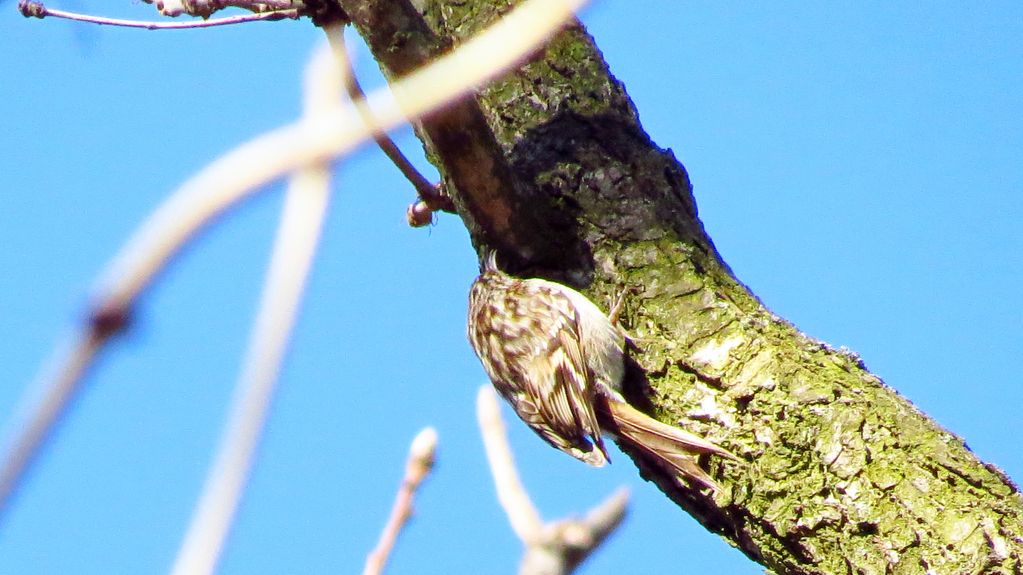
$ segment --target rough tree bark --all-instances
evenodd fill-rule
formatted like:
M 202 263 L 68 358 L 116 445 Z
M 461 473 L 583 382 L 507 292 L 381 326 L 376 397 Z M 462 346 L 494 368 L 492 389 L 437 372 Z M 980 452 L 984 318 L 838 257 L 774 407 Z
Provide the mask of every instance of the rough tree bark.
M 1016 486 L 998 469 L 977 459 L 958 438 L 946 431 L 866 370 L 859 358 L 806 336 L 772 313 L 729 271 L 700 223 L 686 171 L 669 150 L 659 149 L 642 130 L 635 108 L 583 28 L 577 24 L 553 39 L 544 51 L 517 72 L 480 90 L 478 97 L 424 119 L 417 127 L 430 158 L 436 164 L 476 245 L 496 246 L 506 254 L 513 272 L 546 277 L 579 287 L 608 309 L 609 294 L 630 287 L 625 323 L 639 346 L 629 373 L 630 399 L 661 419 L 701 434 L 735 452 L 745 463 L 711 461 L 710 472 L 725 488 L 716 498 L 680 486 L 632 453 L 641 473 L 704 525 L 777 574 L 858 573 L 1023 573 L 1023 500 Z M 437 0 L 425 3 L 422 14 L 405 1 L 339 0 L 388 76 L 400 76 L 507 12 L 511 3 L 491 0 Z

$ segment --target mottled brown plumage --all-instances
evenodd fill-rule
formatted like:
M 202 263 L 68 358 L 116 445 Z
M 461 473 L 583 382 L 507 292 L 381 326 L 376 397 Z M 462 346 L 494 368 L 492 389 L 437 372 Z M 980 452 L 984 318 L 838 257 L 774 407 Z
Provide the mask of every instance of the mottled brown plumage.
M 695 453 L 712 453 L 734 458 L 730 453 L 708 441 L 652 419 L 631 407 L 620 394 L 624 371 L 625 338 L 601 310 L 577 290 L 547 280 L 514 278 L 498 269 L 493 252 L 484 261 L 484 269 L 471 287 L 467 336 L 494 385 L 525 423 L 551 445 L 593 466 L 603 466 L 608 459 L 601 435 L 605 431 L 625 440 L 674 471 L 680 480 L 693 481 L 717 489 L 715 482 L 696 464 Z

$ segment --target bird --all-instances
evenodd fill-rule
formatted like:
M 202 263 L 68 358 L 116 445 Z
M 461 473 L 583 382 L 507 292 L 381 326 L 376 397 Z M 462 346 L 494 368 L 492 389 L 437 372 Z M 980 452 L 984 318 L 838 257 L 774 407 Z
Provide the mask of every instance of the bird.
M 511 406 L 521 420 L 549 444 L 594 467 L 602 467 L 610 460 L 602 436 L 606 433 L 640 450 L 687 485 L 720 489 L 717 483 L 698 465 L 697 456 L 704 453 L 735 459 L 732 453 L 703 438 L 651 418 L 629 404 L 622 395 L 627 339 L 622 330 L 582 293 L 566 285 L 540 278 L 517 278 L 498 268 L 496 251 L 488 251 L 482 259 L 481 272 L 470 288 L 467 337 L 497 391 Z

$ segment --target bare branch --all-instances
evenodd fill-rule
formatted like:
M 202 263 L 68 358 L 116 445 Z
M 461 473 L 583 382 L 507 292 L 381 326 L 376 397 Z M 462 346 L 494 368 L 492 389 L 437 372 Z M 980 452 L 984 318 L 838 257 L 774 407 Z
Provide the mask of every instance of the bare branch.
M 626 515 L 629 496 L 626 489 L 620 489 L 581 519 L 571 518 L 544 524 L 520 480 L 509 445 L 497 398 L 490 385 L 480 387 L 477 398 L 477 417 L 499 499 L 514 530 L 526 548 L 519 569 L 519 575 L 568 575 L 592 553 L 621 522 Z
M 255 13 L 290 10 L 301 11 L 304 7 L 304 2 L 300 0 L 154 0 L 141 0 L 148 4 L 156 4 L 161 15 L 174 17 L 184 14 L 205 18 L 220 10 L 233 7 L 248 10 Z
M 434 429 L 429 427 L 422 430 L 413 441 L 409 451 L 404 477 L 395 498 L 391 513 L 375 548 L 367 557 L 363 575 L 381 575 L 392 550 L 401 531 L 413 512 L 414 494 L 432 469 L 435 461 L 437 434 Z
M 627 512 L 629 493 L 626 488 L 621 488 L 587 514 L 585 518 L 569 518 L 546 525 L 537 541 L 527 546 L 519 568 L 519 575 L 567 575 L 572 572 L 601 545 L 604 540 L 621 524 Z
M 245 23 L 259 21 L 276 21 L 284 19 L 297 19 L 300 15 L 298 9 L 286 9 L 213 19 L 206 19 L 189 22 L 164 22 L 142 21 L 102 17 L 48 8 L 40 2 L 21 0 L 18 7 L 23 16 L 39 18 L 52 17 L 103 25 L 154 30 L 165 29 L 183 29 L 202 28 Z

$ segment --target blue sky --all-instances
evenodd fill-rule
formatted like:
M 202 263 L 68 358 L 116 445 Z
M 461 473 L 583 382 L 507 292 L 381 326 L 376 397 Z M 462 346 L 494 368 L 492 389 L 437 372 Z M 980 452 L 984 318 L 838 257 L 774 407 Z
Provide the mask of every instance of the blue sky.
M 771 309 L 814 337 L 855 350 L 887 383 L 965 440 L 979 456 L 1023 480 L 1023 453 L 1005 432 L 1018 426 L 1023 394 L 1017 363 L 1023 355 L 1019 286 L 1023 277 L 1023 115 L 1023 7 L 1013 1 L 976 5 L 873 2 L 796 5 L 662 2 L 596 3 L 583 17 L 618 77 L 626 84 L 654 141 L 673 150 L 690 172 L 702 219 L 731 268 Z M 403 224 L 411 189 L 375 150 L 365 149 L 341 165 L 324 239 L 259 463 L 224 561 L 222 573 L 341 573 L 359 570 L 387 515 L 409 441 L 423 426 L 434 425 L 440 434 L 439 462 L 392 560 L 390 573 L 507 573 L 521 551 L 495 499 L 473 415 L 476 388 L 486 380 L 463 336 L 466 294 L 477 268 L 466 234 L 457 218 L 443 215 L 432 229 L 411 230 Z M 300 71 L 321 35 L 307 24 L 286 22 L 186 32 L 145 32 L 22 19 L 8 0 L 0 3 L 0 100 L 6 108 L 0 144 L 0 418 L 6 420 L 55 341 L 80 318 L 96 275 L 144 216 L 192 172 L 241 141 L 292 120 L 299 112 Z M 133 330 L 110 347 L 87 382 L 88 386 L 0 526 L 0 573 L 152 573 L 170 568 L 217 439 L 256 301 L 282 195 L 276 185 L 226 219 L 188 250 L 143 301 Z M 700 528 L 640 480 L 621 455 L 610 469 L 595 471 L 548 448 L 514 420 L 511 437 L 527 484 L 546 518 L 583 511 L 624 483 L 635 494 L 630 519 L 582 571 L 587 573 L 678 572 L 760 573 L 761 569 Z M 152 18 L 142 3 L 69 0 L 61 7 L 125 17 Z M 398 136 L 407 152 L 419 152 L 407 129 Z M 364 51 L 358 67 L 367 79 L 376 76 Z

